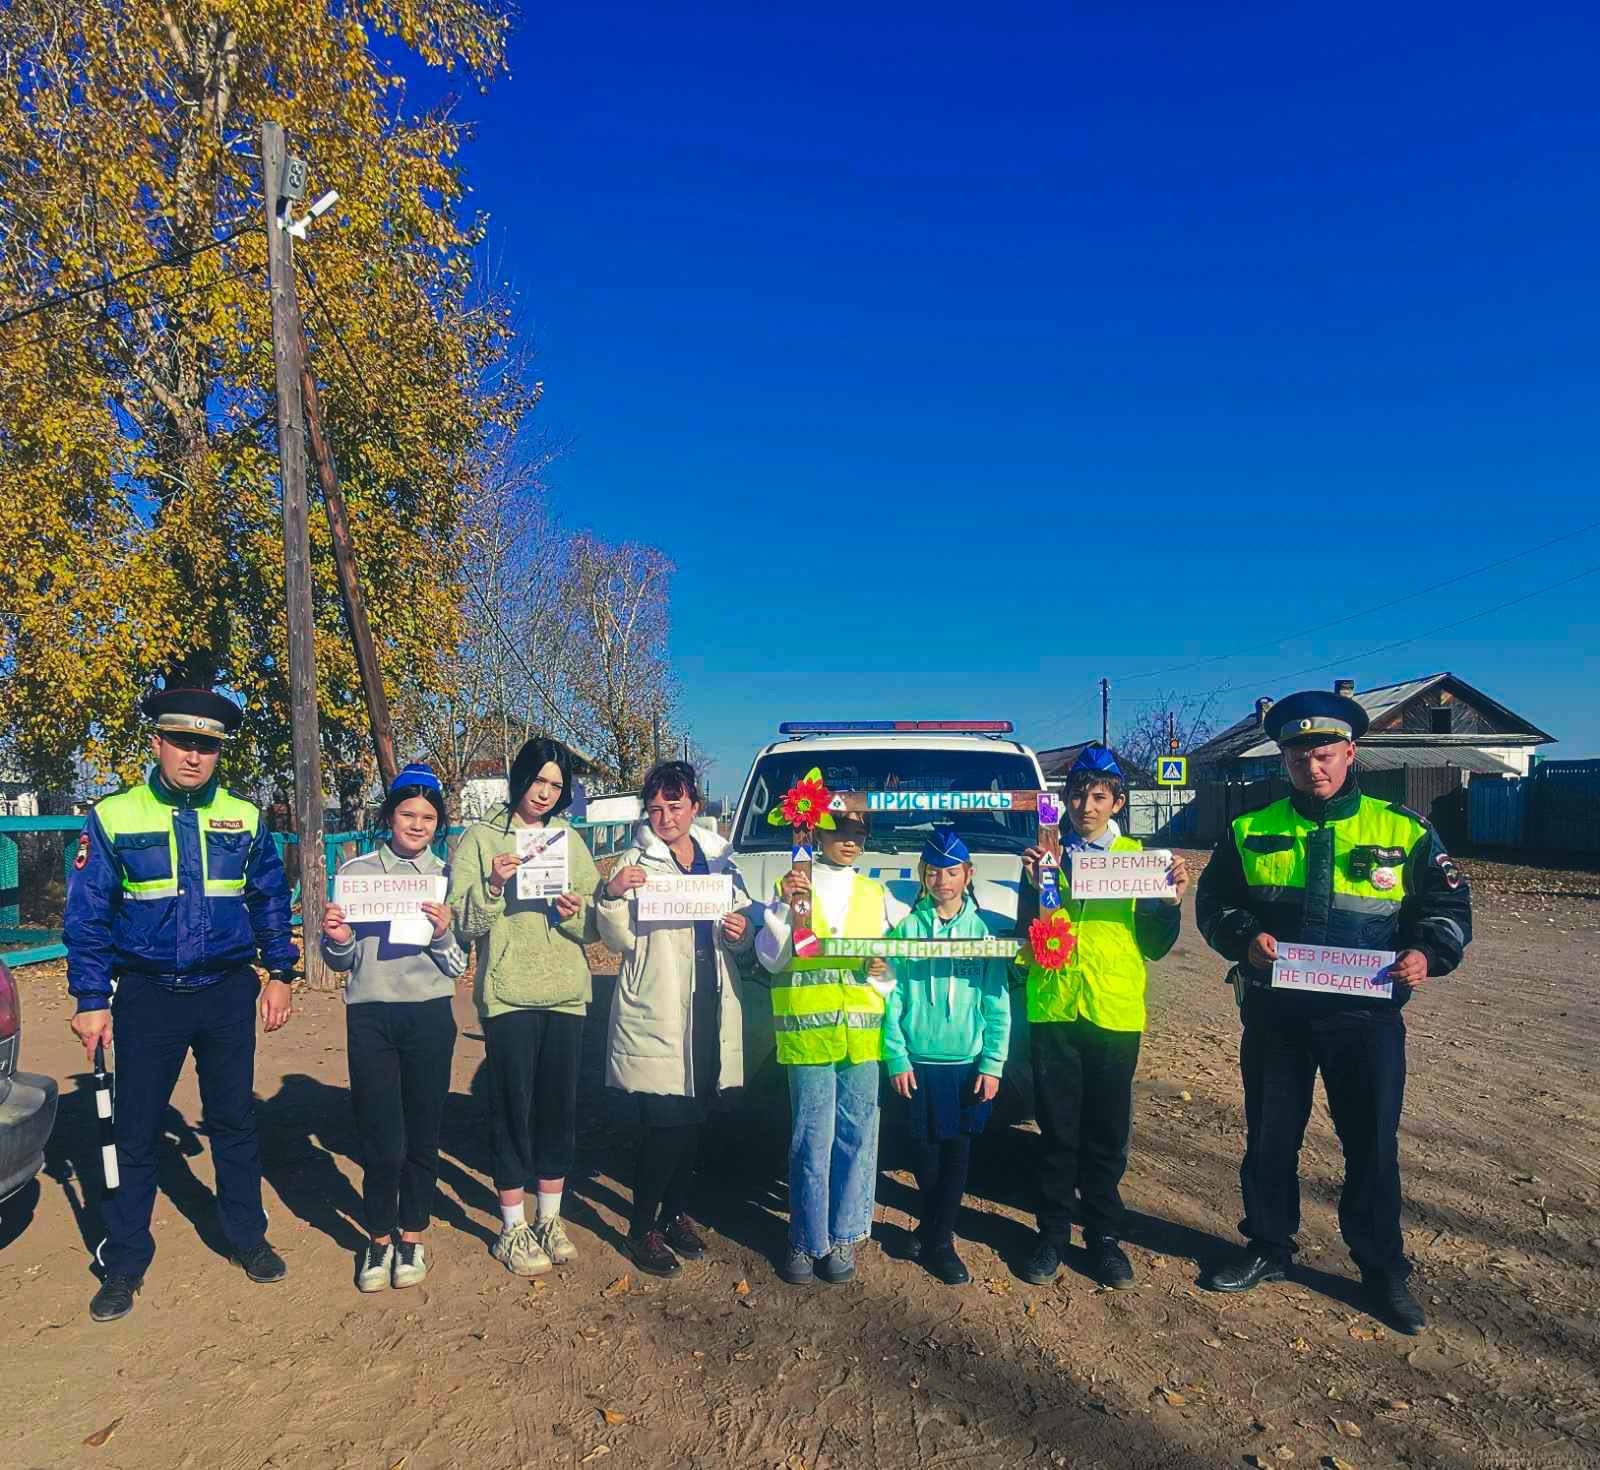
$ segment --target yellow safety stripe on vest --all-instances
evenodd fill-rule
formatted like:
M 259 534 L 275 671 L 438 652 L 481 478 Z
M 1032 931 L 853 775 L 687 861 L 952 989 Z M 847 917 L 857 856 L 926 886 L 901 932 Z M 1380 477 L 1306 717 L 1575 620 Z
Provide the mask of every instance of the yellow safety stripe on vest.
M 1406 896 L 1406 860 L 1426 829 L 1421 822 L 1377 798 L 1363 797 L 1354 815 L 1327 825 L 1333 834 L 1334 860 L 1331 905 L 1334 910 L 1367 914 L 1392 914 Z M 1255 898 L 1267 903 L 1296 902 L 1304 890 L 1306 878 L 1306 840 L 1319 824 L 1296 811 L 1288 798 L 1256 812 L 1248 813 L 1233 822 L 1234 838 L 1246 882 Z M 1374 864 L 1367 877 L 1357 877 L 1351 870 L 1351 858 L 1358 847 L 1404 854 L 1396 861 Z
M 160 800 L 145 782 L 107 798 L 96 806 L 95 815 L 114 850 L 119 838 L 140 837 L 158 838 L 165 834 L 168 858 L 168 874 L 154 879 L 136 880 L 128 876 L 125 864 L 121 875 L 124 898 L 136 901 L 166 900 L 179 895 L 179 863 L 176 824 L 177 809 Z M 253 839 L 259 829 L 260 813 L 254 806 L 219 787 L 210 803 L 195 809 L 199 826 L 202 891 L 208 897 L 242 898 L 247 883 L 243 873 L 237 878 L 212 878 L 209 873 L 209 844 L 205 837 L 214 824 L 226 824 L 229 829 Z

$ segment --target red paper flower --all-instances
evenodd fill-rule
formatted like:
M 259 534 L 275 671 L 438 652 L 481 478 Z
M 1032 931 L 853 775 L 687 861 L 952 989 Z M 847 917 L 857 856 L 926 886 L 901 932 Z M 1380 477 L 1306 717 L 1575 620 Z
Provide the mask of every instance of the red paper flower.
M 1029 941 L 1035 964 L 1047 971 L 1060 971 L 1068 965 L 1078 943 L 1070 920 L 1064 910 L 1058 910 L 1047 917 L 1036 919 L 1029 926 Z
M 783 817 L 790 826 L 813 828 L 819 825 L 827 810 L 831 794 L 819 776 L 809 775 L 797 782 L 785 795 L 782 802 Z

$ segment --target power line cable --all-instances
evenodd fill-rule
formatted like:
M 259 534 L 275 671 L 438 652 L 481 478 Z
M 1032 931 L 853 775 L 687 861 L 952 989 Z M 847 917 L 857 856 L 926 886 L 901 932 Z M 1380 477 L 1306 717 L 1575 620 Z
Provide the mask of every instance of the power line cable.
M 56 294 L 0 317 L 1 327 L 92 294 L 108 291 L 115 286 L 157 271 L 184 265 L 198 256 L 219 248 L 242 235 L 248 227 L 242 224 L 225 235 L 193 248 L 186 248 L 133 270 L 110 276 L 100 281 Z

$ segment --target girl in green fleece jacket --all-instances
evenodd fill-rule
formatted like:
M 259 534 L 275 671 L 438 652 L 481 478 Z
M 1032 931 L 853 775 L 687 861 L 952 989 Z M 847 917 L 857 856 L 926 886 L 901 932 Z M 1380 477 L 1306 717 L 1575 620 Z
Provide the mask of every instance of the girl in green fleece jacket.
M 912 1252 L 936 1278 L 948 1285 L 965 1285 L 971 1278 L 955 1251 L 954 1228 L 967 1177 L 972 1137 L 985 1128 L 1009 1049 L 1010 1019 L 1004 960 L 942 959 L 895 962 L 896 984 L 886 1003 L 883 1033 L 884 1064 L 894 1090 L 906 1103 L 906 1131 L 921 1196 L 921 1221 Z M 939 827 L 923 849 L 921 867 L 923 891 L 910 914 L 889 933 L 891 938 L 958 939 L 991 937 L 969 890 L 973 876 L 969 850 L 953 828 Z
M 525 1278 L 541 1274 L 577 1255 L 561 1221 L 562 1190 L 574 1158 L 579 1054 L 592 983 L 584 947 L 598 939 L 592 895 L 600 880 L 588 848 L 561 814 L 570 803 L 577 759 L 565 745 L 540 736 L 525 743 L 509 772 L 509 802 L 466 830 L 453 856 L 448 897 L 461 939 L 476 942 L 475 998 L 484 1027 L 490 1113 L 492 1168 L 503 1224 L 491 1253 L 510 1271 Z M 549 898 L 519 895 L 517 878 L 525 846 L 542 834 L 567 847 L 567 891 Z M 525 1191 L 529 1178 L 537 1179 L 537 1220 L 526 1220 Z

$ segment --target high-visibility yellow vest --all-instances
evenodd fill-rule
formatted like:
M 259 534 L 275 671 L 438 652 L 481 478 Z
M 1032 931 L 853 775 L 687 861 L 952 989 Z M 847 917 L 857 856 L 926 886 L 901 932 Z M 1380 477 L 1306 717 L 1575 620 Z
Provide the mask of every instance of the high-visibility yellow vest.
M 864 979 L 865 960 L 794 958 L 783 974 L 773 976 L 771 991 L 778 1061 L 789 1066 L 881 1060 L 884 999 Z M 856 874 L 851 887 L 843 934 L 836 937 L 879 938 L 884 930 L 884 889 L 877 881 Z M 820 938 L 834 937 L 814 896 L 811 918 L 812 931 Z
M 1078 941 L 1068 966 L 1054 973 L 1032 964 L 1025 989 L 1029 1022 L 1073 1021 L 1081 1017 L 1106 1030 L 1142 1033 L 1146 1023 L 1146 965 L 1136 937 L 1136 899 L 1075 900 L 1066 897 L 1064 904 Z M 1111 852 L 1141 851 L 1142 842 L 1122 835 L 1112 841 Z
M 105 798 L 95 806 L 95 815 L 107 839 L 123 853 L 122 889 L 126 900 L 144 901 L 176 898 L 179 892 L 180 866 L 175 821 L 179 809 L 160 800 L 146 783 Z M 243 835 L 246 850 L 258 829 L 261 812 L 253 805 L 218 786 L 212 800 L 197 811 L 202 819 L 199 850 L 203 891 L 207 897 L 242 898 L 246 882 L 243 862 L 237 863 L 238 872 L 228 877 L 210 873 L 210 843 L 205 839 L 208 832 Z M 157 875 L 143 879 L 133 876 L 141 867 L 127 860 L 145 844 L 155 849 L 165 846 L 168 861 L 150 863 L 143 869 Z
M 1251 897 L 1265 904 L 1308 901 L 1308 894 L 1328 904 L 1325 923 L 1329 940 L 1361 942 L 1344 931 L 1373 919 L 1398 921 L 1400 906 L 1407 894 L 1406 867 L 1408 857 L 1428 829 L 1418 817 L 1392 803 L 1362 795 L 1352 816 L 1320 822 L 1299 812 L 1288 798 L 1234 820 L 1233 835 Z M 1320 848 L 1314 839 L 1318 833 L 1327 833 Z

